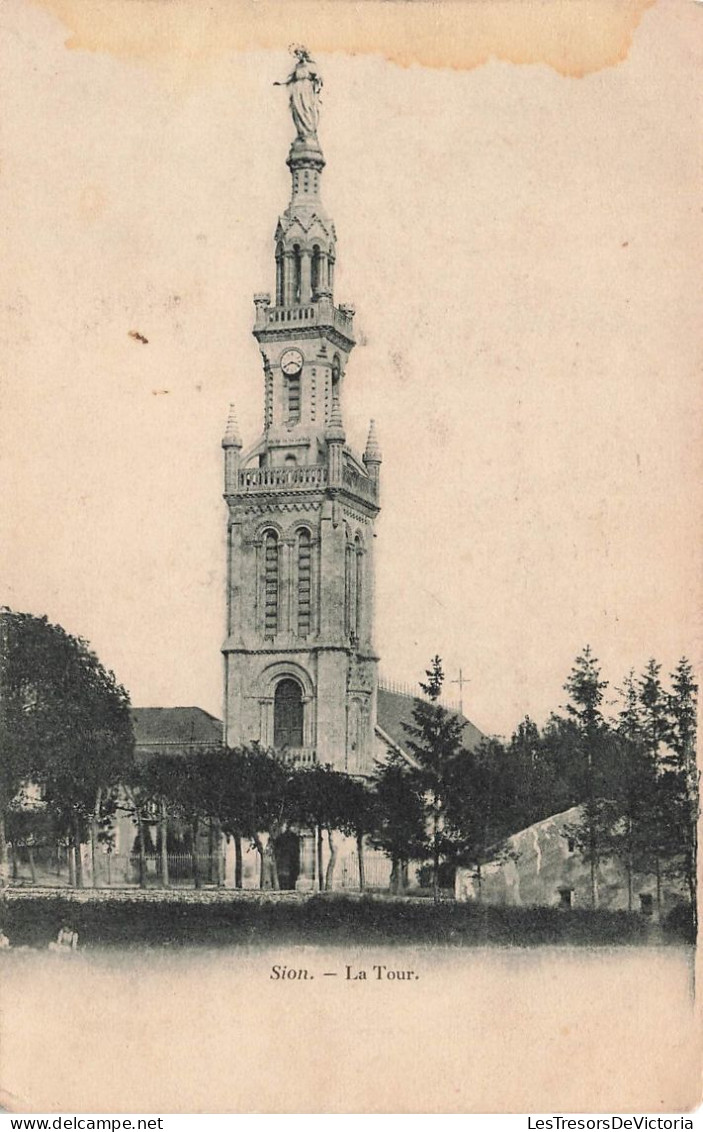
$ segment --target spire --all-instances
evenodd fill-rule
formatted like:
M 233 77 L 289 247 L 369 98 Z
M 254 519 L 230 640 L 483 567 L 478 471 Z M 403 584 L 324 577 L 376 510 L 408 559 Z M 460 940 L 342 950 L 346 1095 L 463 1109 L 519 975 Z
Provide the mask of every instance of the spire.
M 228 417 L 224 436 L 222 442 L 222 446 L 227 448 L 242 448 L 242 440 L 239 431 L 234 403 L 230 403 Z
M 289 202 L 278 223 L 275 235 L 276 278 L 275 307 L 307 306 L 333 294 L 336 238 L 333 222 L 324 209 L 320 195 L 321 174 L 325 163 L 317 132 L 318 128 L 322 82 L 315 63 L 306 48 L 295 45 L 290 48 L 296 63 L 286 80 L 274 85 L 287 87 L 290 113 L 295 130 L 295 137 L 290 146 L 287 162 L 291 175 L 291 194 Z M 257 307 L 257 325 L 265 326 L 267 315 L 261 307 Z
M 325 433 L 325 439 L 328 441 L 336 441 L 344 443 L 346 436 L 343 424 L 339 399 L 334 397 L 332 403 L 329 420 Z
M 382 461 L 382 456 L 380 447 L 378 441 L 376 430 L 375 422 L 372 418 L 370 425 L 366 446 L 363 457 L 363 461 L 365 465 L 373 464 L 380 465 Z

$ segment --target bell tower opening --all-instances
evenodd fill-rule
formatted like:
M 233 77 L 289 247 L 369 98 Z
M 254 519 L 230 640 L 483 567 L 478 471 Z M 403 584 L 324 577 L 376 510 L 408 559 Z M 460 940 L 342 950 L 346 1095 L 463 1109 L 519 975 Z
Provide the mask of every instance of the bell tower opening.
M 298 682 L 291 678 L 284 678 L 277 684 L 274 696 L 274 747 L 279 750 L 285 747 L 294 748 L 303 747 L 303 704 L 302 691 Z

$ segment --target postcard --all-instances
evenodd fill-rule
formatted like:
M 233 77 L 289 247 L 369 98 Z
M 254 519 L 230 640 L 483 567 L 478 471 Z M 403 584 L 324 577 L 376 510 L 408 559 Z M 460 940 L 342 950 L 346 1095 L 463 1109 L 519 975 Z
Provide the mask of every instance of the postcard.
M 163 1113 L 651 1113 L 687 1129 L 700 1096 L 701 1030 L 694 989 L 697 892 L 696 712 L 701 655 L 701 4 L 688 0 L 286 0 L 9 0 L 1 9 L 0 212 L 4 236 L 0 640 L 0 1084 L 3 1108 L 16 1113 L 142 1113 L 143 1126 Z

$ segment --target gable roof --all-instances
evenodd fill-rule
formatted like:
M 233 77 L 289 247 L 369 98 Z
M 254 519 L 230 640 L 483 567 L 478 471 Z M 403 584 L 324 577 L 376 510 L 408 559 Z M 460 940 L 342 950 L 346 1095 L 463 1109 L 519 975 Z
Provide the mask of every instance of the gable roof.
M 144 707 L 132 709 L 136 747 L 138 752 L 174 749 L 190 749 L 202 746 L 220 745 L 223 741 L 223 724 L 221 720 L 198 707 Z M 379 687 L 377 701 L 377 724 L 383 739 L 387 737 L 407 754 L 407 736 L 403 723 L 414 723 L 412 715 L 415 697 Z M 463 721 L 463 742 L 468 749 L 475 749 L 485 737 L 473 723 L 456 712 L 451 712 Z
M 181 748 L 190 748 L 207 745 L 220 745 L 223 740 L 223 725 L 221 720 L 198 707 L 146 707 L 132 709 L 132 714 L 137 751 L 148 751 L 156 749 Z
M 411 695 L 390 691 L 379 686 L 377 697 L 377 725 L 399 747 L 405 752 L 407 748 L 408 734 L 402 724 L 406 723 L 412 725 L 414 722 L 412 714 L 415 698 Z M 457 712 L 449 712 L 463 721 L 462 739 L 465 747 L 472 750 L 477 748 L 485 736 L 473 723 Z

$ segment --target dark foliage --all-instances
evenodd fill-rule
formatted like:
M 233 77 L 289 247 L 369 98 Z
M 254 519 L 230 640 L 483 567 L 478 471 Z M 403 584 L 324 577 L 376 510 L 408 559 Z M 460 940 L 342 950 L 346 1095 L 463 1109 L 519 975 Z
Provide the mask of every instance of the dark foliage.
M 395 900 L 321 895 L 308 899 L 261 900 L 245 899 L 209 904 L 156 901 L 109 901 L 78 903 L 59 896 L 12 901 L 5 911 L 3 927 L 13 946 L 46 947 L 65 923 L 78 932 L 80 947 L 235 946 L 313 944 L 357 946 L 361 938 L 365 944 L 425 944 L 464 947 L 494 945 L 509 947 L 527 947 L 543 945 L 617 946 L 651 943 L 651 928 L 642 917 L 628 913 L 536 907 L 518 908 L 445 903 L 436 906 L 430 901 Z
M 0 857 L 0 867 L 5 868 L 4 823 L 20 789 L 29 783 L 40 786 L 44 811 L 51 817 L 55 838 L 66 838 L 73 847 L 90 839 L 95 843 L 114 811 L 117 786 L 131 775 L 134 751 L 133 729 L 127 693 L 103 666 L 84 640 L 71 636 L 61 627 L 32 615 L 0 610 Z M 80 884 L 80 853 L 75 853 L 75 869 Z

